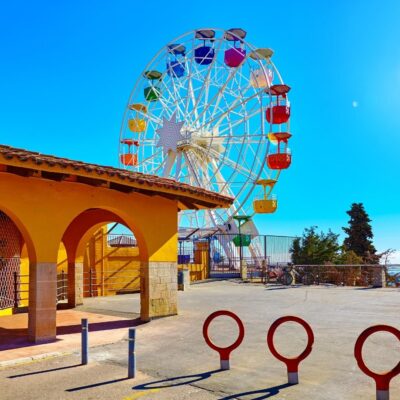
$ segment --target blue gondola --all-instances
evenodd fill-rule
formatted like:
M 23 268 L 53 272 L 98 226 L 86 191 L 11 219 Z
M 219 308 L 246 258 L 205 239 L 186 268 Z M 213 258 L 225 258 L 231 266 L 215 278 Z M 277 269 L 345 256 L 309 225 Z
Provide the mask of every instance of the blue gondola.
M 195 62 L 201 65 L 208 65 L 213 62 L 215 55 L 215 51 L 213 47 L 206 44 L 207 39 L 212 43 L 215 37 L 215 31 L 211 30 L 197 30 L 196 33 L 195 38 L 203 41 L 203 45 L 200 46 L 195 49 Z
M 171 61 L 167 62 L 167 74 L 172 77 L 179 78 L 183 77 L 185 73 L 185 63 L 176 59 Z
M 197 47 L 195 50 L 195 62 L 201 65 L 209 65 L 213 60 L 215 55 L 215 51 L 211 46 L 203 45 L 204 46 Z

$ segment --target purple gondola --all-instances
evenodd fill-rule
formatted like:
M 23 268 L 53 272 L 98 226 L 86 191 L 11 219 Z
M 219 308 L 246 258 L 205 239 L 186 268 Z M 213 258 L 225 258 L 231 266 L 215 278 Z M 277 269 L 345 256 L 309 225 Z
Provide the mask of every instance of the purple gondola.
M 230 67 L 238 67 L 242 64 L 246 57 L 246 50 L 241 47 L 244 39 L 246 35 L 246 31 L 240 28 L 232 28 L 225 32 L 224 36 L 225 40 L 234 42 L 234 46 L 229 49 L 225 51 L 224 60 L 225 64 Z M 237 46 L 237 42 L 239 42 L 239 46 Z

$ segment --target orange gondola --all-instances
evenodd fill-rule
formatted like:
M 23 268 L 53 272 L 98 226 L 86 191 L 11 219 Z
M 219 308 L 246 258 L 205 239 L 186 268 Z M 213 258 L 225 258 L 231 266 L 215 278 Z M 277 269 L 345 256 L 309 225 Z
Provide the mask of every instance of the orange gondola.
M 139 142 L 137 140 L 131 139 L 122 139 L 121 143 L 128 146 L 128 152 L 120 155 L 120 160 L 123 165 L 128 166 L 137 166 L 138 163 L 137 150 L 139 146 Z

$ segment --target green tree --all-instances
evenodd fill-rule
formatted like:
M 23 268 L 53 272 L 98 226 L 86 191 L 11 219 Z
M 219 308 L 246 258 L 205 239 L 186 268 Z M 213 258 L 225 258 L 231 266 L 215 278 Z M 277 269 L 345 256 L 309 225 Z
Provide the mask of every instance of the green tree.
M 353 203 L 350 210 L 346 212 L 351 217 L 348 222 L 349 226 L 342 228 L 347 235 L 344 241 L 343 245 L 346 252 L 353 251 L 358 256 L 362 258 L 364 263 L 379 263 L 379 256 L 376 255 L 376 250 L 372 242 L 373 237 L 372 228 L 370 224 L 371 220 L 366 212 L 362 203 Z
M 364 262 L 363 258 L 359 256 L 352 250 L 348 251 L 342 248 L 341 252 L 338 256 L 336 262 L 337 264 L 348 265 L 354 265 L 363 264 Z
M 293 264 L 322 264 L 335 261 L 340 247 L 338 244 L 338 235 L 337 235 L 330 231 L 326 234 L 322 232 L 318 233 L 317 231 L 317 227 L 313 226 L 305 229 L 301 238 L 296 238 L 293 242 L 292 246 L 290 250 L 292 257 Z

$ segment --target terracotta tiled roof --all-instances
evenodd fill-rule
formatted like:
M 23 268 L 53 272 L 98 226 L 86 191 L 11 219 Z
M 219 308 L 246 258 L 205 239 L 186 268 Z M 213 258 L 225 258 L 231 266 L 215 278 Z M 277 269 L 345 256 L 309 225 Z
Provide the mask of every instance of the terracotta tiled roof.
M 125 185 L 131 187 L 154 187 L 147 190 L 155 191 L 165 191 L 172 192 L 179 196 L 201 198 L 208 202 L 217 203 L 213 206 L 222 206 L 227 207 L 233 202 L 232 198 L 213 192 L 169 179 L 137 172 L 132 172 L 114 167 L 98 165 L 39 153 L 3 145 L 0 145 L 0 164 L 7 165 L 15 165 L 17 160 L 17 166 L 31 169 L 44 170 L 48 170 L 57 172 L 61 169 L 63 173 L 72 175 L 89 177 L 102 180 L 116 182 L 121 185 Z

